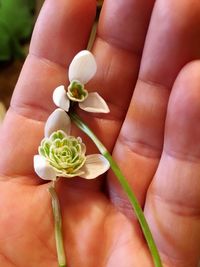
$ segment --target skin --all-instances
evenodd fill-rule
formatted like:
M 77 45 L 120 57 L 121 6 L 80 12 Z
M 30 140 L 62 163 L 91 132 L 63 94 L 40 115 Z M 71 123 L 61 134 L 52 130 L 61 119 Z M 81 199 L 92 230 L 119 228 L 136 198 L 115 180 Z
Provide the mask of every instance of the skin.
M 98 91 L 106 100 L 111 110 L 110 114 L 98 116 L 82 112 L 81 115 L 113 154 L 137 196 L 143 208 L 162 258 L 164 267 L 196 267 L 200 254 L 200 144 L 199 140 L 200 132 L 200 63 L 198 59 L 200 55 L 200 0 L 157 0 L 155 4 L 153 0 L 107 0 L 104 4 L 99 24 L 98 33 L 92 50 L 97 61 L 98 69 L 96 76 L 87 86 L 88 90 Z M 66 70 L 75 54 L 86 47 L 95 14 L 96 1 L 92 0 L 79 1 L 69 0 L 46 0 L 35 27 L 29 53 L 16 86 L 10 107 L 0 133 L 0 184 L 0 265 L 4 267 L 36 267 L 57 266 L 52 213 L 50 197 L 47 191 L 49 183 L 43 183 L 34 173 L 32 159 L 43 136 L 44 124 L 49 115 L 55 108 L 52 101 L 52 93 L 55 87 L 61 84 L 68 84 Z M 114 267 L 153 267 L 152 260 L 131 207 L 112 173 L 108 172 L 107 176 L 89 181 L 78 178 L 68 180 L 60 179 L 56 187 L 61 203 L 64 238 L 68 264 L 72 267 Z M 88 147 L 88 153 L 94 152 L 95 148 L 88 139 L 74 128 L 73 135 L 82 135 Z

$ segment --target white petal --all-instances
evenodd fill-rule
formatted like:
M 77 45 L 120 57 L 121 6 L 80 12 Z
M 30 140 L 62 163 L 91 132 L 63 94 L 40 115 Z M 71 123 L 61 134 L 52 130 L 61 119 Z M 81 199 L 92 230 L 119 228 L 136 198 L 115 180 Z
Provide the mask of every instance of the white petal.
M 80 52 L 73 58 L 73 59 L 69 67 L 69 81 L 77 80 L 83 84 L 85 84 L 95 75 L 97 68 L 96 62 L 94 57 L 91 52 L 87 51 L 88 50 L 84 50 Z
M 39 155 L 35 155 L 34 158 L 34 169 L 38 176 L 41 178 L 45 180 L 56 180 L 56 172 L 53 168 L 44 157 Z
M 67 134 L 69 135 L 71 127 L 71 121 L 69 117 L 65 111 L 59 108 L 58 108 L 50 115 L 46 122 L 44 131 L 45 133 L 45 137 L 49 137 L 52 133 L 58 130 L 62 130 Z
M 85 172 L 83 173 L 85 174 L 81 175 L 79 176 L 86 179 L 93 179 L 104 173 L 109 169 L 110 165 L 106 158 L 99 154 L 92 154 L 94 155 L 90 155 L 86 156 L 86 161 L 84 165 L 80 170 Z
M 88 96 L 83 102 L 79 103 L 79 107 L 83 110 L 88 112 L 101 113 L 109 113 L 110 111 L 108 106 L 105 101 L 98 93 L 94 92 L 93 93 L 89 93 Z
M 53 100 L 56 106 L 66 111 L 68 111 L 69 110 L 70 102 L 68 98 L 67 93 L 64 86 L 62 85 L 58 87 L 54 90 L 53 95 Z

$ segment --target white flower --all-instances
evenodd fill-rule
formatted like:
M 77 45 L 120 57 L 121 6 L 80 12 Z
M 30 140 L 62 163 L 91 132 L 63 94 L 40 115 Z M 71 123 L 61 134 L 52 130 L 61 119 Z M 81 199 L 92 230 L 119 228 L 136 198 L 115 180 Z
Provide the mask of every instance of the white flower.
M 69 67 L 69 73 L 68 73 L 70 84 L 66 92 L 64 85 L 57 87 L 54 91 L 53 96 L 53 100 L 56 105 L 68 112 L 70 105 L 70 100 L 79 103 L 79 107 L 83 110 L 88 112 L 107 113 L 110 111 L 105 101 L 97 92 L 93 92 L 89 93 L 83 86 L 95 75 L 97 67 L 94 57 L 89 51 L 83 50 L 76 55 L 73 59 Z
M 34 168 L 39 177 L 45 180 L 55 180 L 59 177 L 63 177 L 70 178 L 77 176 L 87 179 L 92 179 L 97 177 L 102 174 L 108 170 L 110 166 L 108 162 L 102 155 L 98 154 L 86 155 L 86 146 L 82 141 L 80 137 L 75 137 L 70 135 L 70 121 L 69 117 L 65 111 L 61 109 L 56 109 L 49 117 L 45 126 L 45 138 L 42 140 L 38 150 L 39 154 L 34 156 Z

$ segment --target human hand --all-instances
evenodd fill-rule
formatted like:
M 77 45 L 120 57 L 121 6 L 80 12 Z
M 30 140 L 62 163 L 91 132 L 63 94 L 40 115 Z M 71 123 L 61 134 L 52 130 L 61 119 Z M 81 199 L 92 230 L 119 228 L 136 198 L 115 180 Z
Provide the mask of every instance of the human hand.
M 98 33 L 93 50 L 98 66 L 97 74 L 87 87 L 99 92 L 109 104 L 111 113 L 100 118 L 84 112 L 81 115 L 107 147 L 113 151 L 113 155 L 130 183 L 142 206 L 163 260 L 163 267 L 196 267 L 199 256 L 200 235 L 199 208 L 199 167 L 200 148 L 199 141 L 200 128 L 198 124 L 200 116 L 199 93 L 199 79 L 200 64 L 198 60 L 186 64 L 200 56 L 200 4 L 198 0 L 167 1 L 139 0 L 116 1 L 106 0 L 100 20 Z M 34 32 L 29 55 L 25 63 L 14 93 L 10 107 L 0 133 L 0 171 L 1 175 L 0 200 L 0 262 L 2 267 L 49 266 L 57 266 L 52 213 L 50 198 L 47 192 L 48 183 L 44 184 L 35 175 L 33 169 L 33 157 L 43 136 L 44 121 L 55 108 L 52 99 L 52 93 L 55 87 L 61 84 L 66 84 L 66 69 L 75 54 L 85 48 L 95 13 L 96 1 L 92 0 L 80 1 L 60 1 L 46 0 Z M 123 267 L 143 266 L 148 267 L 153 266 L 151 257 L 131 208 L 115 178 L 110 171 L 107 176 L 107 182 L 105 186 L 105 177 L 89 181 L 78 178 L 70 180 L 59 180 L 57 189 L 61 202 L 66 253 L 69 266 L 96 267 L 112 266 Z M 84 136 L 88 143 L 88 153 L 95 148 Z M 75 135 L 80 133 L 74 128 Z

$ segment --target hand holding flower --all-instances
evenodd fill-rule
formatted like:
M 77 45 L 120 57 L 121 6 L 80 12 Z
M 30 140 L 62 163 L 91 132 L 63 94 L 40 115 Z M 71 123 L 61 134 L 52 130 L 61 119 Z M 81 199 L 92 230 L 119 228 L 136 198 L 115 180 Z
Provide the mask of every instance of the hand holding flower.
M 118 1 L 106 0 L 104 6 L 93 51 L 100 70 L 94 78 L 94 82 L 84 85 L 88 92 L 96 91 L 108 102 L 112 112 L 108 119 L 95 118 L 94 130 L 111 150 L 115 146 L 113 154 L 122 169 L 144 208 L 145 213 L 162 256 L 164 267 L 196 267 L 199 257 L 200 238 L 199 233 L 199 122 L 200 113 L 199 106 L 199 75 L 200 71 L 199 56 L 199 1 L 138 1 Z M 2 267 L 45 266 L 57 267 L 57 262 L 50 199 L 47 193 L 49 183 L 37 178 L 33 170 L 32 160 L 44 135 L 44 124 L 54 108 L 51 99 L 53 89 L 66 82 L 66 69 L 77 52 L 85 48 L 95 15 L 96 1 L 61 1 L 46 0 L 34 32 L 30 52 L 18 81 L 9 111 L 1 128 L 0 137 L 0 179 L 1 183 L 0 192 L 0 262 Z M 110 172 L 101 179 L 89 180 L 76 178 L 70 179 L 59 179 L 57 188 L 60 196 L 63 221 L 64 242 L 70 267 L 78 266 L 85 267 L 94 266 L 103 267 L 152 266 L 152 260 L 132 211 L 115 178 Z M 84 113 L 86 121 L 90 123 L 91 113 Z M 195 59 L 191 63 L 182 68 L 188 62 Z M 51 136 L 46 132 L 45 137 Z

